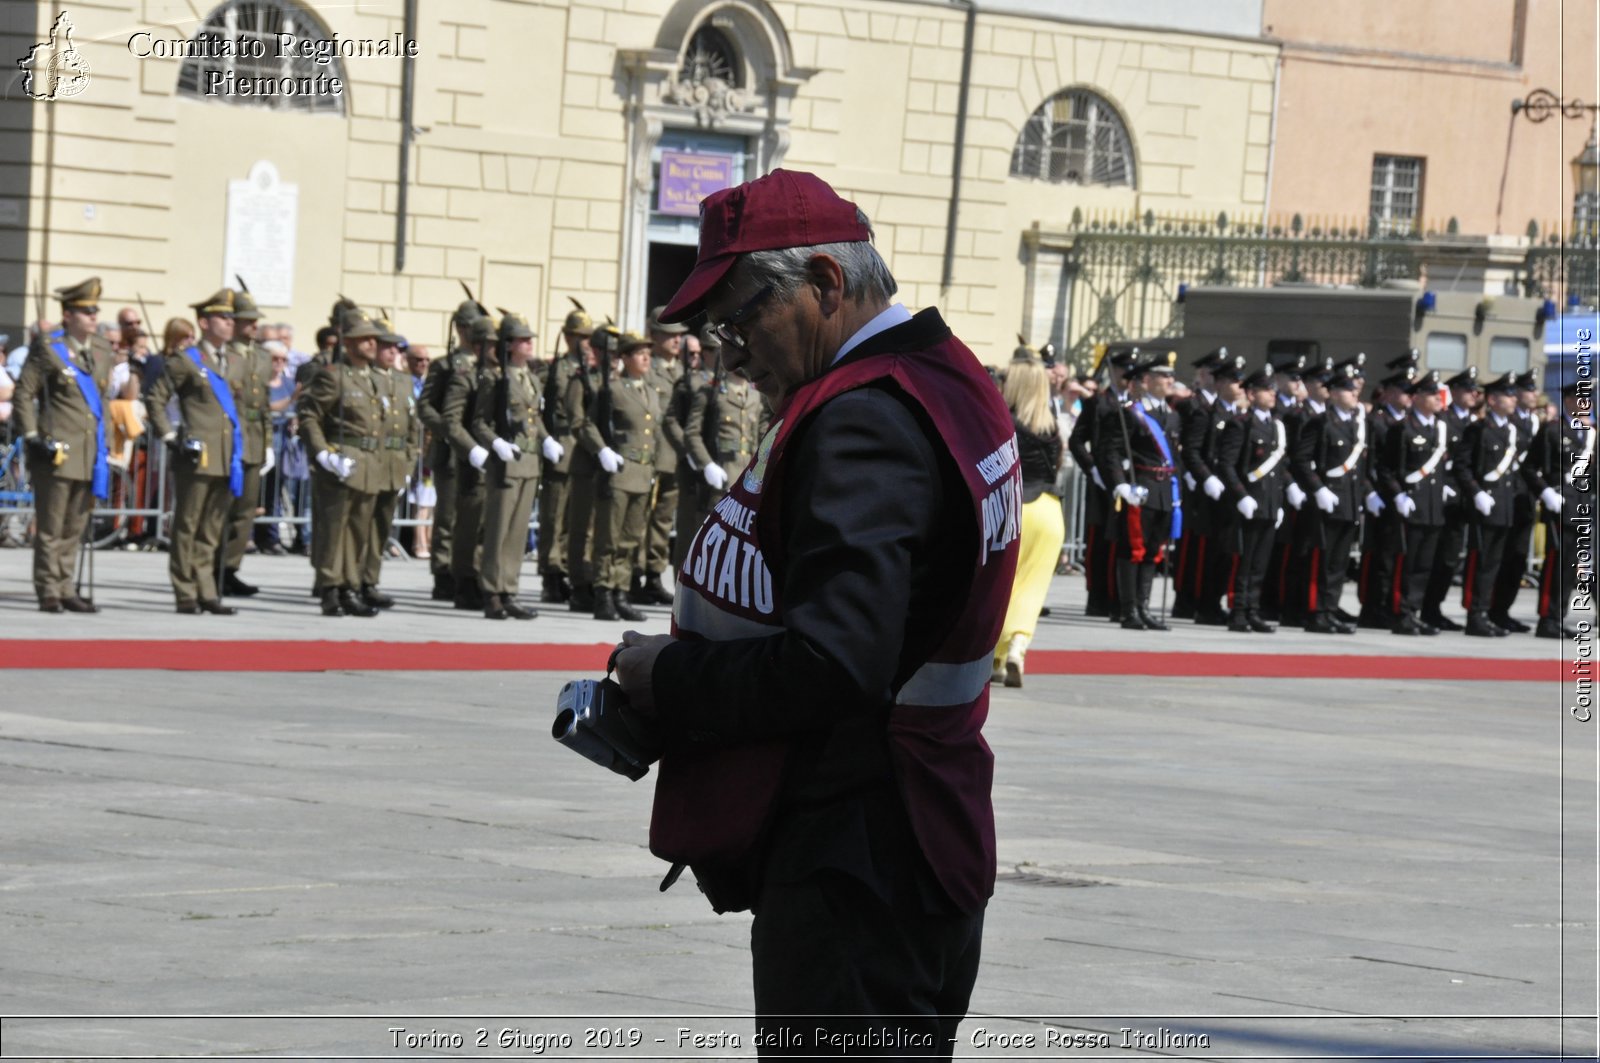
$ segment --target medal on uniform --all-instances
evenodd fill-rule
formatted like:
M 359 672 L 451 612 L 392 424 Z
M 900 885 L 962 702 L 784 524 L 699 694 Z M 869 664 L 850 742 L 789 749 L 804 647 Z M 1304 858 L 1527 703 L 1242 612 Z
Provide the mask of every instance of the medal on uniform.
M 743 479 L 743 487 L 752 494 L 757 494 L 761 491 L 768 463 L 775 438 L 783 423 L 780 419 L 778 422 L 772 425 L 760 444 L 756 462 L 746 472 Z

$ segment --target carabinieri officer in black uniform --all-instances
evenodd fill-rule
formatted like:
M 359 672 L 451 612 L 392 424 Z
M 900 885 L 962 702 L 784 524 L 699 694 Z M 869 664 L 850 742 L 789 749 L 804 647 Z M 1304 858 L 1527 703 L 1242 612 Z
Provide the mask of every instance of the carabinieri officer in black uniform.
M 1234 555 L 1229 598 L 1229 631 L 1271 633 L 1277 630 L 1261 616 L 1261 592 L 1276 527 L 1282 520 L 1287 469 L 1287 432 L 1282 422 L 1271 414 L 1277 398 L 1271 366 L 1263 366 L 1243 382 L 1250 402 L 1246 413 L 1226 423 L 1219 444 L 1217 470 L 1226 487 L 1225 497 L 1233 504 L 1231 536 Z
M 1359 399 L 1360 380 L 1347 369 L 1335 366 L 1326 380 L 1327 402 L 1326 409 L 1306 419 L 1292 447 L 1292 473 L 1312 502 L 1302 513 L 1302 520 L 1308 523 L 1311 547 L 1308 562 L 1308 588 L 1303 607 L 1306 614 L 1305 631 L 1321 634 L 1355 634 L 1356 627 L 1339 616 L 1339 603 L 1364 501 L 1371 489 L 1368 430 Z
M 1451 463 L 1456 485 L 1455 492 L 1467 523 L 1467 564 L 1463 587 L 1463 605 L 1468 614 L 1466 635 L 1482 637 L 1501 637 L 1510 633 L 1490 620 L 1493 589 L 1513 522 L 1514 501 L 1519 475 L 1516 465 L 1526 443 L 1514 414 L 1517 401 L 1516 377 L 1509 375 L 1484 385 L 1486 415 L 1467 423 L 1455 440 Z M 1450 423 L 1447 415 L 1440 420 Z
M 1388 507 L 1386 528 L 1395 562 L 1389 584 L 1397 617 L 1392 630 L 1401 635 L 1436 635 L 1439 629 L 1419 618 L 1426 586 L 1445 521 L 1445 492 L 1450 429 L 1439 417 L 1442 382 L 1437 371 L 1431 371 L 1408 384 L 1412 408 L 1387 431 L 1377 457 L 1378 479 Z
M 1129 369 L 1130 401 L 1110 408 L 1103 415 L 1108 421 L 1099 427 L 1099 468 L 1113 495 L 1116 575 L 1122 628 L 1132 630 L 1169 630 L 1167 623 L 1149 612 L 1149 601 L 1157 567 L 1162 562 L 1167 546 L 1182 535 L 1182 510 L 1178 479 L 1177 457 L 1180 431 L 1177 414 L 1168 406 L 1167 397 L 1173 378 L 1173 354 L 1165 353 L 1140 359 Z

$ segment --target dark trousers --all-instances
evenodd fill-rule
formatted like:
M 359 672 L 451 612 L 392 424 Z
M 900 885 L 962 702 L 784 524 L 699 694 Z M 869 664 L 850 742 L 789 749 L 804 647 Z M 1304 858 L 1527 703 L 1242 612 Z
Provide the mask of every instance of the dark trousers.
M 1337 612 L 1346 578 L 1351 548 L 1356 538 L 1358 526 L 1356 521 L 1344 521 L 1319 514 L 1305 519 L 1314 526 L 1307 566 L 1307 594 L 1304 607 L 1308 618 L 1320 614 L 1332 616 Z
M 1399 529 L 1400 519 L 1391 507 L 1379 518 L 1366 517 L 1366 548 L 1363 553 L 1361 572 L 1362 589 L 1361 600 L 1363 611 L 1391 621 L 1397 617 L 1401 595 L 1394 584 L 1394 577 L 1399 561 L 1401 535 Z
M 1394 541 L 1392 552 L 1397 556 L 1391 580 L 1393 604 L 1397 619 L 1404 618 L 1417 619 L 1421 610 L 1428 580 L 1443 530 L 1443 525 L 1420 525 L 1396 521 L 1392 535 Z
M 1275 535 L 1274 521 L 1270 519 L 1236 520 L 1234 538 L 1236 552 L 1232 555 L 1228 607 L 1231 612 L 1249 614 L 1261 612 L 1262 590 L 1272 551 Z
M 1086 609 L 1093 614 L 1108 610 L 1115 616 L 1117 596 L 1112 538 L 1107 527 L 1108 518 L 1112 511 L 1109 493 L 1089 482 L 1085 492 L 1085 557 L 1084 562 L 1087 596 Z
M 1577 582 L 1577 555 L 1576 542 L 1579 532 L 1574 524 L 1557 520 L 1546 520 L 1546 552 L 1539 587 L 1538 616 L 1559 621 L 1565 620 Z
M 1424 617 L 1436 615 L 1448 595 L 1455 574 L 1461 562 L 1466 543 L 1469 524 L 1467 514 L 1458 506 L 1452 504 L 1445 507 L 1445 523 L 1423 599 L 1422 613 Z
M 965 1016 L 980 961 L 983 911 L 963 916 L 924 914 L 913 905 L 891 906 L 859 881 L 838 872 L 821 871 L 794 882 L 767 882 L 757 901 L 751 935 L 758 1054 L 763 1058 L 796 1055 L 849 1055 L 952 1058 L 957 1027 Z
M 1488 613 L 1495 599 L 1494 595 L 1495 583 L 1503 564 L 1502 558 L 1511 528 L 1494 526 L 1480 525 L 1469 525 L 1467 558 L 1461 605 L 1470 613 Z M 1436 557 L 1435 568 L 1439 565 Z M 1441 535 L 1442 543 L 1446 535 Z
M 1520 590 L 1522 578 L 1526 571 L 1534 521 L 1533 498 L 1519 493 L 1514 500 L 1514 516 L 1493 588 L 1493 600 L 1488 612 L 1493 616 L 1508 615 Z

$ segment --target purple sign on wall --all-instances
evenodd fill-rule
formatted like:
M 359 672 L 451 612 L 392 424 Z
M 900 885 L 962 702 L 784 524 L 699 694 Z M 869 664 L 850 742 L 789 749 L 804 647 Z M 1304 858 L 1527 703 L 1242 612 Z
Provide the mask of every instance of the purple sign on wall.
M 660 160 L 657 212 L 670 215 L 698 217 L 700 202 L 711 194 L 732 185 L 733 160 L 732 156 L 663 151 Z

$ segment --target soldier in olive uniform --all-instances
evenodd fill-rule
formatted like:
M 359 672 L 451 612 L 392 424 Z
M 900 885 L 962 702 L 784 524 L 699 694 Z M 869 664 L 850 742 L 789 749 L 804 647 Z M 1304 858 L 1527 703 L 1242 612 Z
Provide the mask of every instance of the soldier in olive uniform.
M 707 514 L 726 494 L 728 483 L 745 469 L 756 452 L 768 420 L 767 408 L 759 392 L 740 374 L 727 372 L 721 363 L 720 344 L 709 331 L 704 338 L 704 349 L 714 367 L 712 381 L 692 396 L 686 430 L 686 445 L 706 486 L 702 510 L 681 538 L 685 549 Z
M 459 609 L 481 609 L 484 605 L 479 576 L 482 556 L 482 521 L 485 498 L 483 474 L 490 452 L 472 437 L 470 426 L 482 369 L 492 361 L 497 341 L 496 322 L 486 315 L 472 322 L 472 347 L 476 359 L 471 372 L 454 372 L 449 380 L 441 413 L 445 433 L 455 460 L 456 500 L 451 569 L 455 589 L 454 606 Z
M 276 457 L 271 448 L 270 380 L 273 374 L 270 354 L 254 339 L 261 315 L 249 293 L 234 292 L 234 336 L 225 356 L 225 371 L 242 422 L 244 476 L 243 491 L 230 507 L 221 591 L 226 595 L 253 596 L 258 588 L 243 581 L 237 574 L 255 529 L 255 518 L 260 507 L 262 475 L 273 467 Z
M 243 493 L 245 476 L 243 425 L 228 378 L 227 345 L 234 335 L 234 292 L 224 288 L 194 307 L 202 343 L 166 360 L 163 373 L 146 402 L 152 430 L 172 451 L 176 493 L 170 549 L 169 572 L 179 613 L 231 615 L 237 611 L 221 603 L 217 578 L 218 560 L 229 512 Z M 182 434 L 167 421 L 167 402 L 175 396 L 178 400 Z
M 535 335 L 524 316 L 504 310 L 498 332 L 506 363 L 504 373 L 496 362 L 485 368 L 477 391 L 471 429 L 476 442 L 491 452 L 487 461 L 480 582 L 485 596 L 484 616 L 490 619 L 533 619 L 538 611 L 521 606 L 517 599 L 530 519 L 543 461 L 558 465 L 564 456 L 562 444 L 547 434 L 540 416 L 541 396 L 536 374 L 530 366 Z
M 651 342 L 636 334 L 624 333 L 618 341 L 624 367 L 620 378 L 614 378 L 597 393 L 579 442 L 594 455 L 603 472 L 596 488 L 594 561 L 595 569 L 594 614 L 595 619 L 642 621 L 644 615 L 629 604 L 627 596 L 633 560 L 646 531 L 657 461 L 661 407 L 657 391 L 647 378 L 651 362 Z
M 481 315 L 478 304 L 469 300 L 462 302 L 453 314 L 452 325 L 457 345 L 446 355 L 430 363 L 423 385 L 417 411 L 428 436 L 426 464 L 432 475 L 436 493 L 430 548 L 430 567 L 434 582 L 432 596 L 433 600 L 454 601 L 456 590 L 452 569 L 457 487 L 455 464 L 443 418 L 444 401 L 451 380 L 459 373 L 476 373 L 476 356 L 471 347 L 472 322 Z
M 594 501 L 598 481 L 604 474 L 591 451 L 581 445 L 590 409 L 605 377 L 611 373 L 619 331 L 612 324 L 594 329 L 588 345 L 595 363 L 572 373 L 560 401 L 566 416 L 572 425 L 575 443 L 570 455 L 566 555 L 571 584 L 569 611 L 591 613 L 597 604 L 594 588 L 595 559 L 593 553 L 594 527 Z
M 341 296 L 330 311 L 329 326 L 332 331 L 327 347 L 320 347 L 316 355 L 296 371 L 296 418 L 302 425 L 308 413 L 305 405 L 319 375 L 340 364 L 339 329 L 347 314 L 356 309 L 354 302 Z M 318 528 L 327 527 L 324 519 L 333 494 L 337 489 L 333 478 L 317 468 L 312 468 L 310 479 L 310 557 L 314 574 L 328 569 L 328 553 L 336 536 L 319 534 Z M 312 596 L 322 599 L 326 589 L 314 578 Z
M 570 596 L 566 547 L 568 535 L 567 522 L 572 462 L 575 456 L 575 424 L 563 400 L 572 377 L 594 359 L 588 340 L 593 332 L 593 323 L 581 303 L 572 298 L 574 310 L 567 315 L 561 332 L 566 351 L 556 357 L 538 374 L 542 384 L 543 405 L 540 417 L 547 434 L 561 447 L 563 456 L 559 461 L 546 463 L 542 471 L 539 499 L 538 565 L 542 580 L 541 601 L 555 603 L 567 601 Z
M 685 447 L 683 425 L 670 415 L 674 388 L 685 373 L 681 353 L 686 325 L 661 323 L 660 318 L 664 305 L 651 310 L 648 322 L 649 338 L 652 348 L 648 380 L 656 392 L 660 412 L 655 464 L 656 479 L 645 538 L 641 546 L 636 566 L 639 576 L 630 583 L 632 601 L 644 604 L 672 604 L 672 596 L 663 585 L 662 576 L 670 560 L 670 543 L 679 497 L 679 468 Z
M 366 604 L 378 609 L 392 608 L 395 600 L 378 589 L 382 563 L 391 536 L 399 493 L 405 490 L 416 463 L 419 433 L 410 375 L 404 371 L 401 361 L 401 345 L 404 341 L 386 316 L 378 315 L 373 322 L 380 331 L 373 373 L 377 385 L 383 420 L 381 461 L 384 471 L 379 478 L 379 495 L 369 536 L 362 555 L 360 596 Z
M 98 612 L 92 600 L 81 597 L 73 586 L 74 561 L 91 517 L 94 498 L 106 499 L 109 494 L 109 471 L 106 442 L 106 389 L 114 359 L 110 343 L 95 332 L 101 283 L 96 276 L 76 286 L 55 291 L 62 305 L 63 329 L 37 339 L 23 366 L 12 399 L 17 427 L 24 438 L 36 509 L 33 578 L 41 612 Z
M 379 612 L 358 593 L 363 581 L 362 563 L 371 537 L 379 496 L 388 476 L 382 396 L 373 366 L 381 330 L 359 309 L 346 313 L 342 329 L 344 360 L 318 373 L 301 407 L 300 432 L 328 488 L 327 509 L 315 535 L 328 544 L 319 561 L 316 582 L 322 589 L 321 604 L 323 615 L 373 617 Z

